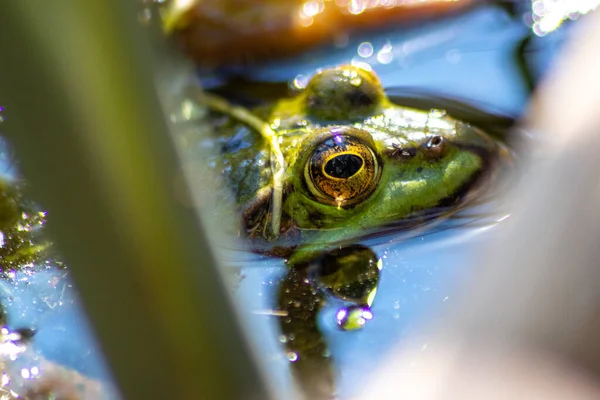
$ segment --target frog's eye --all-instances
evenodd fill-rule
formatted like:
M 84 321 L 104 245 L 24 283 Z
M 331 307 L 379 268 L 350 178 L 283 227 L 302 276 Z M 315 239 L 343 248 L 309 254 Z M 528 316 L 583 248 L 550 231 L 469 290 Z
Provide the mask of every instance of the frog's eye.
M 426 143 L 425 148 L 426 154 L 431 157 L 439 157 L 444 154 L 445 148 L 445 142 L 443 136 L 435 135 L 430 138 Z
M 329 137 L 316 146 L 305 165 L 304 178 L 307 186 L 312 194 L 321 202 L 339 206 L 352 205 L 368 197 L 374 190 L 378 182 L 380 173 L 380 166 L 373 150 L 360 139 L 352 136 L 338 134 Z

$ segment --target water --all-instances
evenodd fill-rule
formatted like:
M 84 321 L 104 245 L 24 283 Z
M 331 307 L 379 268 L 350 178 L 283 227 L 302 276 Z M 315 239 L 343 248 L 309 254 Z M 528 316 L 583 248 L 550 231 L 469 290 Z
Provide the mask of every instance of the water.
M 490 203 L 479 210 L 470 208 L 471 217 L 457 218 L 426 230 L 387 235 L 365 240 L 363 244 L 382 267 L 378 272 L 376 296 L 368 300 L 372 287 L 355 297 L 343 293 L 317 273 L 318 286 L 304 282 L 313 278 L 314 269 L 290 273 L 280 259 L 261 259 L 245 262 L 234 255 L 236 266 L 241 268 L 236 296 L 257 319 L 259 328 L 264 330 L 261 347 L 267 349 L 263 356 L 275 380 L 290 383 L 289 371 L 315 385 L 314 394 L 325 396 L 336 391 L 341 399 L 350 398 L 360 386 L 363 377 L 374 369 L 392 346 L 403 342 L 408 335 L 427 336 L 417 322 L 435 315 L 435 311 L 453 306 L 454 294 L 473 268 L 473 249 L 488 245 L 494 239 L 494 224 L 506 216 L 504 212 L 490 213 Z M 531 32 L 519 16 L 512 16 L 501 7 L 483 6 L 462 15 L 411 28 L 350 37 L 346 46 L 315 51 L 291 61 L 282 61 L 250 69 L 226 71 L 229 76 L 236 75 L 263 82 L 294 82 L 298 88 L 319 68 L 346 63 L 367 63 L 377 72 L 388 91 L 412 101 L 419 97 L 434 109 L 449 109 L 448 104 L 431 104 L 431 98 L 461 99 L 493 114 L 516 118 L 522 114 L 530 94 L 528 75 L 538 78 L 545 73 L 569 31 L 565 28 L 541 38 L 531 38 L 527 53 L 529 71 L 525 73 L 519 64 L 516 49 Z M 111 380 L 106 365 L 85 319 L 83 311 L 66 272 L 54 267 L 38 267 L 35 273 L 18 272 L 2 283 L 2 296 L 10 330 L 35 328 L 36 333 L 11 369 L 23 382 L 49 367 L 39 364 L 45 359 L 104 381 Z M 7 153 L 1 152 L 0 170 L 12 176 L 15 167 Z M 297 349 L 301 340 L 310 343 L 310 349 Z M 223 83 L 226 77 L 212 78 L 213 85 Z M 428 343 L 422 342 L 419 348 L 426 353 Z M 479 113 L 465 112 L 476 117 Z

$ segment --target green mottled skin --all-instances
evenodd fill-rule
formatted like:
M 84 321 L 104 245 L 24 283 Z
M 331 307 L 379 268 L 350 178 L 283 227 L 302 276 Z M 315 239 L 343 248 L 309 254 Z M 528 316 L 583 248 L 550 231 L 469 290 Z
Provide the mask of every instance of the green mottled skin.
M 287 164 L 284 186 L 281 238 L 298 237 L 298 232 L 321 230 L 312 245 L 304 243 L 292 257 L 291 262 L 305 261 L 331 243 L 358 236 L 365 230 L 396 222 L 421 212 L 433 209 L 464 192 L 466 187 L 472 184 L 499 151 L 499 145 L 479 130 L 434 110 L 424 111 L 401 107 L 389 101 L 375 75 L 362 69 L 346 66 L 319 72 L 312 79 L 305 90 L 295 97 L 283 100 L 254 112 L 268 123 L 280 138 L 280 146 Z M 337 206 L 321 202 L 307 190 L 303 173 L 307 161 L 316 146 L 329 134 L 327 128 L 351 126 L 362 131 L 379 159 L 381 174 L 375 190 L 358 204 Z M 259 134 L 233 120 L 223 120 L 218 130 L 224 156 L 219 160 L 222 173 L 228 181 L 241 208 L 248 234 L 253 237 L 260 237 L 269 218 L 269 190 L 271 183 L 268 142 Z M 435 135 L 443 138 L 443 152 L 427 152 L 426 144 Z

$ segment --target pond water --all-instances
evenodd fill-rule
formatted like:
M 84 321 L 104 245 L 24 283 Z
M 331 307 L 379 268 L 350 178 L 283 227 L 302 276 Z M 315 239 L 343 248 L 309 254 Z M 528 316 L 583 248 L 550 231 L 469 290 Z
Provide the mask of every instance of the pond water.
M 454 16 L 423 23 L 417 26 L 381 30 L 375 33 L 350 35 L 343 45 L 319 49 L 294 59 L 245 68 L 223 69 L 218 76 L 200 74 L 206 87 L 215 88 L 226 83 L 229 78 L 241 76 L 250 81 L 284 83 L 301 88 L 317 69 L 348 63 L 371 66 L 387 89 L 401 97 L 426 99 L 446 98 L 459 100 L 492 115 L 517 118 L 524 112 L 531 90 L 531 83 L 544 75 L 570 31 L 567 26 L 543 37 L 532 36 L 532 28 L 525 23 L 530 8 L 524 7 L 511 14 L 505 6 L 485 5 Z M 481 206 L 463 211 L 462 217 L 439 223 L 425 230 L 391 234 L 363 241 L 383 263 L 377 293 L 371 308 L 373 318 L 366 321 L 363 328 L 352 331 L 340 330 L 335 314 L 347 303 L 329 297 L 325 306 L 315 317 L 320 333 L 309 340 L 323 340 L 323 353 L 314 365 L 315 371 L 332 374 L 339 399 L 350 399 L 364 383 L 364 377 L 375 369 L 392 345 L 397 345 L 409 337 L 426 336 L 418 322 L 444 308 L 452 307 L 455 291 L 474 268 L 474 251 L 493 242 L 495 225 L 510 214 L 489 202 Z M 31 341 L 31 350 L 9 368 L 20 379 L 29 379 L 29 373 L 19 372 L 39 364 L 38 356 L 97 379 L 110 381 L 110 373 L 86 321 L 81 305 L 65 271 L 37 266 L 34 273 L 18 272 L 0 282 L 2 297 L 10 328 L 35 328 L 36 333 Z M 241 272 L 235 296 L 253 316 L 256 328 L 266 332 L 257 336 L 272 379 L 285 385 L 291 385 L 290 371 L 299 360 L 281 350 L 291 335 L 282 335 L 277 300 L 281 282 L 289 272 L 281 259 L 233 254 L 224 264 Z M 4 152 L 0 167 L 8 175 L 14 174 L 14 166 Z M 423 352 L 427 351 L 427 342 L 417 344 Z M 525 51 L 517 51 L 526 40 Z

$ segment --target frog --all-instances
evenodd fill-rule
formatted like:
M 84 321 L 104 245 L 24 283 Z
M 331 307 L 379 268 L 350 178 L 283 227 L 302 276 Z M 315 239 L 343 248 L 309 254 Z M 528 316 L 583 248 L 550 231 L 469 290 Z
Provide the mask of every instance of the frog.
M 386 226 L 400 226 L 404 223 L 424 223 L 454 212 L 469 201 L 501 159 L 509 154 L 500 141 L 478 128 L 435 109 L 421 110 L 396 104 L 389 99 L 377 74 L 364 66 L 342 65 L 317 71 L 302 90 L 297 94 L 245 112 L 238 107 L 228 109 L 217 101 L 212 105 L 228 114 L 214 125 L 221 151 L 217 168 L 227 183 L 238 206 L 245 236 L 269 249 L 273 255 L 282 255 L 290 266 L 306 264 L 327 250 Z

